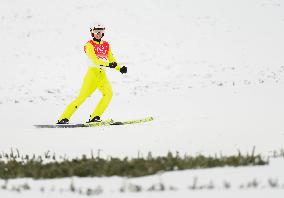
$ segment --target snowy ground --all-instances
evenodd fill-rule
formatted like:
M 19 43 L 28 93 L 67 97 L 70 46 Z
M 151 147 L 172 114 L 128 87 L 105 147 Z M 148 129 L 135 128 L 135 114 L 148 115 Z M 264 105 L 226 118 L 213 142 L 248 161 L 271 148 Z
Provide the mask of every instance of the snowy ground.
M 105 156 L 136 156 L 138 152 L 144 154 L 151 150 L 154 155 L 164 154 L 169 150 L 192 154 L 200 153 L 207 154 L 234 154 L 239 150 L 246 152 L 256 146 L 256 152 L 266 155 L 283 147 L 284 137 L 283 115 L 284 109 L 284 52 L 284 2 L 280 0 L 224 0 L 212 1 L 208 0 L 192 1 L 156 0 L 134 1 L 128 0 L 112 1 L 108 0 L 88 1 L 65 0 L 61 1 L 11 0 L 0 3 L 0 121 L 0 150 L 6 152 L 13 148 L 17 148 L 24 153 L 42 153 L 48 151 L 75 156 L 102 148 L 101 154 Z M 123 76 L 116 71 L 109 71 L 108 76 L 113 86 L 114 96 L 111 104 L 103 118 L 126 119 L 141 118 L 154 115 L 155 122 L 140 125 L 77 129 L 36 129 L 31 125 L 54 123 L 67 105 L 78 93 L 86 69 L 83 45 L 89 38 L 89 25 L 95 21 L 102 21 L 108 28 L 105 37 L 111 44 L 117 60 L 128 67 L 129 73 Z M 86 121 L 98 100 L 99 94 L 95 93 L 72 118 L 72 122 Z M 219 197 L 235 195 L 234 191 L 221 193 L 214 191 Z M 262 197 L 266 193 L 258 192 Z

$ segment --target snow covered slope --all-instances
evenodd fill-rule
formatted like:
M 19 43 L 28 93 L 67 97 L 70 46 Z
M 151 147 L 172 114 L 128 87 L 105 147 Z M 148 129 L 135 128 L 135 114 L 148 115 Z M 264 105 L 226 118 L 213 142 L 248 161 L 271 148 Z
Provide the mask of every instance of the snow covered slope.
M 1 56 L 0 91 L 1 149 L 6 150 L 12 147 L 28 152 L 51 150 L 62 153 L 77 154 L 100 148 L 108 155 L 136 155 L 137 151 L 146 152 L 151 151 L 164 154 L 169 150 L 194 153 L 198 152 L 209 153 L 223 152 L 234 153 L 237 149 L 248 151 L 255 145 L 258 151 L 268 152 L 282 147 L 284 138 L 283 115 L 284 106 L 283 83 L 284 66 L 282 53 L 284 49 L 284 16 L 282 1 L 254 0 L 248 1 L 233 1 L 221 0 L 217 2 L 205 1 L 127 1 L 82 1 L 39 2 L 34 0 L 20 1 L 13 0 L 8 2 L 1 2 L 0 45 Z M 155 116 L 155 122 L 146 125 L 72 130 L 35 130 L 32 125 L 54 123 L 67 105 L 78 93 L 87 67 L 85 63 L 86 56 L 83 51 L 83 45 L 89 38 L 89 26 L 96 21 L 103 21 L 107 27 L 106 38 L 111 44 L 118 62 L 129 67 L 129 73 L 123 76 L 119 72 L 108 71 L 115 95 L 103 118 L 125 119 L 140 118 L 147 116 Z M 71 122 L 85 122 L 101 96 L 96 91 L 74 116 Z

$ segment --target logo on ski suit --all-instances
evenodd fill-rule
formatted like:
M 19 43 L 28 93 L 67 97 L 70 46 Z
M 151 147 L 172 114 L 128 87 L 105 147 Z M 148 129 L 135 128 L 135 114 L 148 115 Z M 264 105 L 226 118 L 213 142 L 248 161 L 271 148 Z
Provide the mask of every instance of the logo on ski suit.
M 94 48 L 94 51 L 98 59 L 107 60 L 108 60 L 109 44 L 109 43 L 105 41 L 104 40 L 102 44 L 98 44 L 96 43 L 92 40 L 90 40 L 89 43 L 91 43 Z M 86 53 L 86 50 L 85 51 Z

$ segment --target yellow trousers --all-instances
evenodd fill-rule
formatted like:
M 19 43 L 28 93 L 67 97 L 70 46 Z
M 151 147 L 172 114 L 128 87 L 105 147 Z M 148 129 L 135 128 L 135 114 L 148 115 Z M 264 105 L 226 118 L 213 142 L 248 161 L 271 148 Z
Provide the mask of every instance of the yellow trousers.
M 59 120 L 66 118 L 69 120 L 74 113 L 85 100 L 97 89 L 102 93 L 102 97 L 94 111 L 90 116 L 90 120 L 96 116 L 100 116 L 101 117 L 111 100 L 113 94 L 111 86 L 107 78 L 105 71 L 99 68 L 90 67 L 87 72 L 87 73 L 84 78 L 83 84 L 81 88 L 80 92 L 76 99 L 71 102 L 67 107 L 61 116 Z

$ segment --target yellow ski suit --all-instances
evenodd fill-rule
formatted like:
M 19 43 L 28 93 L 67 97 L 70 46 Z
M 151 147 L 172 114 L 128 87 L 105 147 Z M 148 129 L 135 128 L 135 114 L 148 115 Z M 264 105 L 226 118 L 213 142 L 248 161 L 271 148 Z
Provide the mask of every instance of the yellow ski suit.
M 67 107 L 59 119 L 60 120 L 66 118 L 69 120 L 74 113 L 85 100 L 97 89 L 102 93 L 102 97 L 94 111 L 90 116 L 91 121 L 96 115 L 101 117 L 111 100 L 113 94 L 111 86 L 108 80 L 106 75 L 105 68 L 109 66 L 109 63 L 116 62 L 115 58 L 112 54 L 109 44 L 105 41 L 98 42 L 91 40 L 84 46 L 85 53 L 91 61 L 91 66 L 90 64 L 86 74 L 79 94 L 76 99 L 71 102 Z M 118 65 L 114 68 L 119 71 L 121 67 Z

